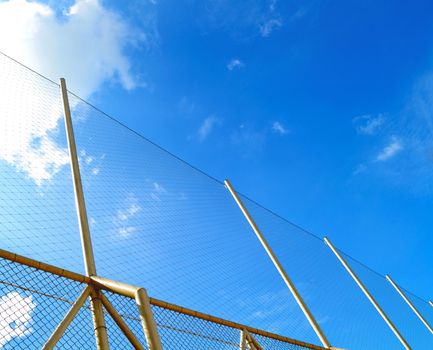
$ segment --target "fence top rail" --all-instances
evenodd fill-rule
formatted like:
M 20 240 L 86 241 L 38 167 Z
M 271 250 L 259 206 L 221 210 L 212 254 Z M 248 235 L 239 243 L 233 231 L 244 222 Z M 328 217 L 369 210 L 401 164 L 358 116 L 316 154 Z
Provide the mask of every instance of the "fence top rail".
M 6 250 L 0 249 L 0 257 L 7 260 L 18 263 L 56 275 L 82 283 L 86 283 L 88 284 L 92 281 L 89 277 L 64 269 L 29 258 L 21 255 L 10 252 Z
M 150 304 L 157 306 L 173 311 L 214 323 L 229 327 L 234 328 L 241 330 L 246 330 L 251 333 L 273 339 L 311 349 L 320 350 L 326 349 L 326 348 L 316 345 L 300 341 L 273 333 L 234 322 L 217 317 L 190 309 L 173 304 L 160 300 L 150 297 Z
M 207 314 L 183 307 L 154 298 L 149 298 L 150 304 L 183 314 L 194 317 L 225 326 L 241 330 L 246 330 L 251 333 L 284 342 L 315 350 L 321 350 L 326 349 L 320 346 L 300 341 L 262 330 Z M 72 280 L 82 283 L 90 284 L 94 283 L 93 278 L 48 264 L 14 253 L 10 252 L 6 250 L 0 249 L 0 258 L 4 259 L 24 265 Z M 116 293 L 116 289 L 115 291 L 103 284 L 98 283 L 98 286 L 104 289 L 107 289 Z M 119 293 L 127 297 L 132 298 L 134 297 L 130 293 Z M 112 281 L 104 278 L 103 277 L 101 280 Z M 130 286 L 134 289 L 139 287 Z M 94 280 L 98 280 L 97 276 Z

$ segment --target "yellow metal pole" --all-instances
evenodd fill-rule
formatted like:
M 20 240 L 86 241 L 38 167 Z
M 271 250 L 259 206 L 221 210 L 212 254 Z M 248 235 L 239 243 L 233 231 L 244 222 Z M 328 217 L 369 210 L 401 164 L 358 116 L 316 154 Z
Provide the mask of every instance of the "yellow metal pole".
M 123 295 L 130 298 L 135 299 L 136 292 L 141 288 L 136 286 L 131 285 L 121 282 L 98 276 L 91 276 L 90 278 L 93 284 L 99 288 L 107 290 L 117 294 Z
M 240 335 L 240 344 L 239 346 L 240 350 L 246 350 L 246 330 L 242 329 L 244 330 L 241 330 Z
M 342 264 L 347 271 L 357 284 L 368 299 L 376 309 L 380 315 L 394 333 L 406 350 L 411 350 L 410 346 L 406 341 L 392 322 L 377 302 L 364 285 L 349 265 L 339 252 L 333 245 L 326 236 L 324 239 L 325 242 L 335 255 Z
M 117 312 L 113 306 L 103 293 L 101 293 L 101 300 L 105 308 L 117 325 L 121 330 L 125 336 L 136 350 L 144 350 L 144 348 L 125 322 L 122 318 Z
M 331 348 L 330 343 L 306 304 L 295 286 L 291 280 L 270 246 L 246 208 L 228 180 L 224 180 L 225 185 L 230 192 L 250 225 L 266 251 L 295 299 L 313 329 L 325 348 Z
M 52 350 L 56 345 L 64 333 L 67 328 L 70 324 L 79 311 L 79 309 L 84 305 L 85 301 L 89 296 L 93 287 L 87 286 L 70 309 L 61 322 L 57 327 L 43 347 L 42 350 Z
M 263 350 L 263 348 L 261 346 L 253 336 L 246 330 L 245 330 L 247 342 L 250 349 L 259 350 Z
M 157 329 L 157 327 L 151 308 L 148 295 L 144 288 L 139 288 L 136 292 L 135 298 L 139 312 L 141 320 L 149 350 L 162 350 L 162 346 Z
M 78 217 L 85 267 L 87 276 L 91 276 L 96 275 L 96 270 L 94 257 L 90 234 L 85 202 L 76 147 L 67 89 L 65 79 L 61 77 L 60 82 L 61 93 L 63 104 L 65 125 L 71 164 L 71 170 L 74 189 L 76 206 Z M 95 289 L 92 293 L 91 300 L 91 308 L 93 312 L 94 328 L 97 346 L 97 350 L 108 350 L 109 346 L 105 323 L 99 291 Z
M 399 286 L 395 283 L 389 275 L 386 275 L 386 278 L 391 284 L 398 293 L 409 306 L 416 315 L 433 335 L 433 330 L 429 323 L 427 321 L 421 314 L 413 304 L 407 297 L 403 292 Z

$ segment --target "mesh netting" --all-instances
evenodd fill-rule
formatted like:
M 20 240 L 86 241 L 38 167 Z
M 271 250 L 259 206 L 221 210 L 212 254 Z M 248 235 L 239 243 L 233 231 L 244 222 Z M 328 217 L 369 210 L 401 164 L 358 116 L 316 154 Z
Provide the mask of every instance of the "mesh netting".
M 41 349 L 85 287 L 84 284 L 15 262 L 0 258 L 0 349 Z M 239 349 L 240 330 L 158 306 L 151 306 L 164 349 Z M 90 308 L 88 300 L 73 320 L 56 346 L 59 349 L 96 349 Z M 147 349 L 146 341 L 134 299 L 105 291 L 106 296 L 141 344 Z M 134 349 L 109 314 L 105 311 L 105 319 L 109 342 L 112 349 Z M 307 349 L 300 346 L 258 335 L 264 349 Z
M 82 257 L 76 217 L 68 154 L 62 114 L 59 87 L 1 54 L 0 55 L 0 221 L 1 248 L 80 272 L 82 271 Z
M 75 108 L 74 115 L 76 140 L 79 145 L 80 160 L 98 272 L 116 279 L 126 280 L 130 283 L 145 286 L 151 294 L 180 305 L 273 332 L 280 332 L 289 337 L 301 338 L 308 342 L 318 342 L 317 338 L 281 279 L 223 184 L 207 176 L 114 121 L 96 109 L 71 94 L 70 99 Z
M 103 276 L 146 287 L 150 294 L 177 304 L 289 337 L 317 344 L 319 341 L 231 196 L 222 183 L 198 170 L 118 122 L 71 93 L 70 101 L 81 172 L 98 273 Z M 82 256 L 58 85 L 44 78 L 0 54 L 0 226 L 1 248 L 78 272 L 83 272 Z M 354 349 L 399 349 L 401 345 L 323 241 L 271 212 L 246 197 L 240 196 L 332 344 L 339 347 Z M 25 274 L 22 266 L 2 261 L 2 334 L 2 348 L 37 348 L 49 335 L 84 286 L 33 270 Z M 166 348 L 230 348 L 238 346 L 240 334 L 237 330 L 159 308 L 153 307 Z M 414 349 L 433 348 L 431 335 L 384 278 L 348 256 L 348 261 Z M 93 335 L 88 308 L 83 308 L 60 344 L 65 348 L 93 348 Z M 108 298 L 122 311 L 126 321 L 143 342 L 143 337 L 133 301 L 112 294 Z M 110 340 L 116 348 L 129 347 L 108 314 L 106 318 Z M 429 322 L 433 322 L 432 308 L 422 299 L 408 292 L 409 297 Z M 286 348 L 292 346 L 265 339 L 270 348 Z
M 0 349 L 40 349 L 47 340 L 84 288 L 83 284 L 73 281 L 13 262 L 0 258 Z M 74 321 L 59 344 L 62 349 L 94 349 L 93 325 L 89 308 L 82 308 Z

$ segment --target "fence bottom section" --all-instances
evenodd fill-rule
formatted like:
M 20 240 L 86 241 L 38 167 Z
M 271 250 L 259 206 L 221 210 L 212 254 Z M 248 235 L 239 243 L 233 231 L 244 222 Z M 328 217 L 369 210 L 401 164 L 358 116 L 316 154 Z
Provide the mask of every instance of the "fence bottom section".
M 67 277 L 70 273 L 59 272 L 64 270 L 53 268 L 45 268 L 44 264 L 27 259 L 24 263 L 10 259 L 8 254 L 8 258 L 0 257 L 0 350 L 17 349 L 41 349 L 85 288 L 87 279 L 83 275 L 82 282 Z M 240 334 L 244 326 L 169 304 L 155 299 L 151 299 L 151 307 L 163 349 L 168 350 L 192 349 L 199 350 L 211 349 L 220 350 L 240 349 Z M 57 344 L 56 349 L 96 349 L 91 311 L 88 299 L 72 321 Z M 135 299 L 109 291 L 102 292 L 144 349 L 148 349 Z M 308 349 L 323 349 L 318 346 L 294 341 L 262 331 L 252 329 L 248 327 L 251 333 L 263 349 L 271 350 Z M 111 315 L 106 312 L 105 318 L 110 349 L 136 349 L 127 338 Z

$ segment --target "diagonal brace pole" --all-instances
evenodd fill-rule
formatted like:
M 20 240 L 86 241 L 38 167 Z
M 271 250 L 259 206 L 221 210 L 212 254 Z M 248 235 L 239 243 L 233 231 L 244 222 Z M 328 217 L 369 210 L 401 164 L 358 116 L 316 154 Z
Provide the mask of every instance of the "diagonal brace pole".
M 136 350 L 144 350 L 144 348 L 122 318 L 118 313 L 110 302 L 101 291 L 101 300 L 103 305 L 107 311 L 113 319 L 117 325 L 126 337 Z
M 52 350 L 56 345 L 64 333 L 67 328 L 75 317 L 91 293 L 92 289 L 92 286 L 87 286 L 67 313 L 50 337 L 41 350 Z
M 247 331 L 246 336 L 248 344 L 255 350 L 263 350 L 263 349 L 254 337 Z

